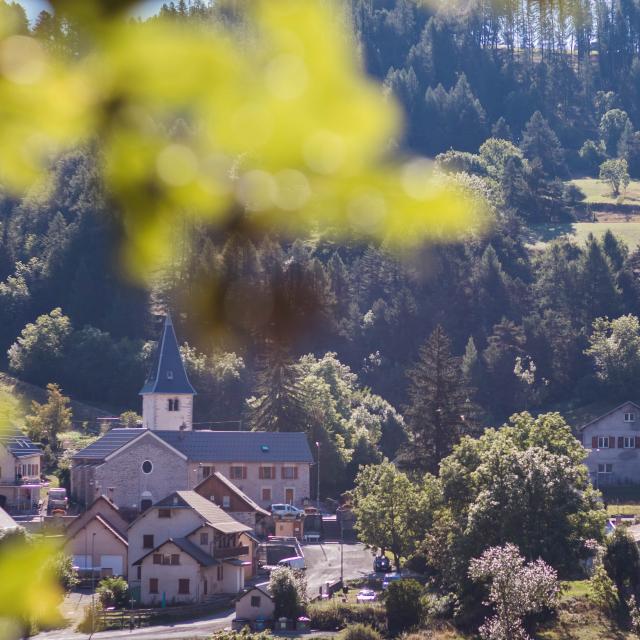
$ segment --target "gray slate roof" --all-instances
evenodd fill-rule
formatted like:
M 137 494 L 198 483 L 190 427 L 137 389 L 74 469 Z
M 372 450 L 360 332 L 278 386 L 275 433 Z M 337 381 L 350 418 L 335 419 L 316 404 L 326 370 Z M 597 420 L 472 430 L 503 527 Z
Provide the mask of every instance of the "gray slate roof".
M 119 428 L 110 430 L 103 436 L 74 455 L 74 458 L 90 459 L 101 461 L 109 455 L 135 438 L 143 434 L 146 430 L 135 428 Z
M 313 459 L 306 435 L 301 432 L 289 432 L 285 433 L 271 432 L 206 431 L 155 431 L 151 431 L 172 447 L 184 454 L 192 462 L 218 462 L 313 463 Z M 130 428 L 111 429 L 98 440 L 76 454 L 73 459 L 86 459 L 101 461 L 135 438 L 149 431 L 145 429 Z
M 299 432 L 278 433 L 280 432 L 226 431 L 156 431 L 157 435 L 171 446 L 183 453 L 190 460 L 196 462 L 263 462 L 267 463 L 288 462 L 313 463 L 313 459 L 305 433 Z
M 195 492 L 191 490 L 184 490 L 175 492 L 155 503 L 152 508 L 165 507 L 169 507 L 174 508 L 178 507 L 191 508 L 209 525 L 222 533 L 228 534 L 249 531 L 251 528 L 239 522 L 214 503 Z
M 42 453 L 42 449 L 28 438 L 17 431 L 0 436 L 0 441 L 12 454 L 18 458 L 28 456 L 40 454 Z
M 152 367 L 146 382 L 139 395 L 154 393 L 197 394 L 190 383 L 184 367 L 171 317 L 167 314 L 165 321 L 162 335 L 157 347 Z

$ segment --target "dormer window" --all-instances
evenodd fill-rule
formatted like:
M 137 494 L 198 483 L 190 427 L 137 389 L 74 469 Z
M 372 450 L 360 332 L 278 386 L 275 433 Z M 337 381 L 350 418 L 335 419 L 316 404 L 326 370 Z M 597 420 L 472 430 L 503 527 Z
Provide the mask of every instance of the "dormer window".
M 625 412 L 624 417 L 624 422 L 635 422 L 636 418 L 636 416 L 634 412 Z
M 168 380 L 173 380 L 174 376 L 173 372 L 172 370 L 168 370 L 166 373 L 166 376 Z
M 168 411 L 172 412 L 177 411 L 179 411 L 179 399 L 177 398 L 172 398 L 168 399 Z

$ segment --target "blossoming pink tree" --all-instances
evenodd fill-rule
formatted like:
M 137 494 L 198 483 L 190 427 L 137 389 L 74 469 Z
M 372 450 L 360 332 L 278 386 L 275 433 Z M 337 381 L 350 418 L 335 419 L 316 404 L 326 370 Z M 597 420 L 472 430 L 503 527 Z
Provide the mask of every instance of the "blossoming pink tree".
M 470 577 L 476 581 L 486 581 L 490 584 L 487 604 L 494 607 L 496 615 L 486 620 L 479 630 L 483 640 L 531 640 L 521 622 L 526 614 L 537 612 L 546 607 L 553 607 L 557 604 L 560 588 L 556 571 L 542 560 L 526 563 L 517 546 L 509 543 L 502 547 L 490 547 L 478 558 L 472 559 L 469 570 Z

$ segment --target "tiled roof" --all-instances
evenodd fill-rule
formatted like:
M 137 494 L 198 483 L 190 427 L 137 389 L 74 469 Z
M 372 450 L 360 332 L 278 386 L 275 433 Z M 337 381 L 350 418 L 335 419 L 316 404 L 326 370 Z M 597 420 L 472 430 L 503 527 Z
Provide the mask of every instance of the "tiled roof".
M 73 458 L 84 459 L 102 460 L 115 451 L 137 437 L 145 433 L 146 429 L 132 428 L 121 428 L 119 429 L 112 429 L 96 441 L 75 454 Z
M 305 433 L 289 432 L 284 433 L 272 432 L 230 431 L 155 431 L 151 432 L 183 454 L 192 462 L 219 462 L 314 463 Z M 75 459 L 103 460 L 118 449 L 149 430 L 134 429 L 113 429 L 98 440 L 76 454 Z
M 13 455 L 19 458 L 27 456 L 38 455 L 42 453 L 42 449 L 28 438 L 17 431 L 0 436 L 0 443 L 4 445 Z
M 189 460 L 196 462 L 263 462 L 268 463 L 285 462 L 314 463 L 306 435 L 301 432 L 270 432 L 236 431 L 157 431 L 156 434 L 171 446 L 185 454 Z
M 155 393 L 197 394 L 187 376 L 181 356 L 175 331 L 170 317 L 167 313 L 162 335 L 157 347 L 152 367 L 146 382 L 141 390 L 140 395 Z
M 200 517 L 208 524 L 222 533 L 239 533 L 250 530 L 251 528 L 239 522 L 214 503 L 200 495 L 194 491 L 176 491 L 165 498 L 155 503 L 152 507 L 169 507 L 174 508 L 178 506 L 182 506 L 190 508 L 197 512 Z
M 153 549 L 142 556 L 132 564 L 135 566 L 141 564 L 145 558 L 161 549 L 165 545 L 171 542 L 194 559 L 200 564 L 204 566 L 208 566 L 219 565 L 220 563 L 186 538 L 169 538 L 158 545 Z
M 224 484 L 231 492 L 235 494 L 249 506 L 251 510 L 255 511 L 263 515 L 270 515 L 267 511 L 261 507 L 247 495 L 237 487 L 234 483 L 221 473 L 216 471 L 212 475 Z M 200 482 L 195 488 L 196 492 L 199 487 L 207 483 L 211 475 Z

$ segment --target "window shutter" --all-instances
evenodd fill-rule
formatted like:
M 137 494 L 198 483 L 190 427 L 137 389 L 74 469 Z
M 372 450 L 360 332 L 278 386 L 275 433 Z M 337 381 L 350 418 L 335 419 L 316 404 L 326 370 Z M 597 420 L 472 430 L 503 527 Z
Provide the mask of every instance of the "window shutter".
M 636 436 L 635 439 L 635 446 L 636 448 L 640 448 L 640 436 Z
M 597 440 L 598 440 L 597 436 L 593 436 L 592 439 L 592 448 L 595 449 L 597 448 Z
M 247 468 L 248 467 L 244 466 L 242 468 L 242 478 L 245 479 L 247 478 Z
M 281 479 L 285 479 L 285 468 L 283 467 L 281 467 Z
M 271 475 L 271 479 L 275 480 L 277 478 L 276 473 L 276 467 L 274 464 L 272 467 Z
M 607 443 L 609 448 L 615 448 L 615 438 L 610 436 L 608 437 L 607 438 Z
M 259 479 L 264 479 L 264 469 L 261 465 L 259 468 Z
M 623 448 L 624 446 L 624 441 L 622 436 L 619 436 L 618 439 L 618 448 Z M 615 438 L 614 439 L 615 441 Z
M 298 479 L 298 467 L 296 466 L 294 466 L 294 479 Z

